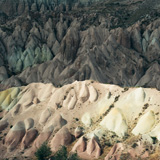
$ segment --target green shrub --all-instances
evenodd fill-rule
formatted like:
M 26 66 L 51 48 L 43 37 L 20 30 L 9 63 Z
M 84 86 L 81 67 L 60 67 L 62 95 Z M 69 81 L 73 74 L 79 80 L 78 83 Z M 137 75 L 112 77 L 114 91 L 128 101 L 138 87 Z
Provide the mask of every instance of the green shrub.
M 67 149 L 65 146 L 62 146 L 60 150 L 55 153 L 55 155 L 50 159 L 53 160 L 80 160 L 80 159 L 77 154 L 77 153 L 72 154 L 68 156 Z
M 50 147 L 49 148 L 46 142 L 42 144 L 40 148 L 36 151 L 35 156 L 36 156 L 38 160 L 46 160 L 52 153 Z
M 67 148 L 64 146 L 62 146 L 60 150 L 58 150 L 52 157 L 51 155 L 52 153 L 50 147 L 47 146 L 47 143 L 43 143 L 41 147 L 39 148 L 35 154 L 35 156 L 36 156 L 38 160 L 48 160 L 50 158 L 52 160 L 80 160 L 80 159 L 77 154 L 77 153 L 70 154 L 68 157 Z
M 70 155 L 67 160 L 80 160 L 80 159 L 77 154 L 78 153 L 74 153 Z
M 62 146 L 60 150 L 56 152 L 54 156 L 53 155 L 52 160 L 67 160 L 67 148 L 64 146 Z

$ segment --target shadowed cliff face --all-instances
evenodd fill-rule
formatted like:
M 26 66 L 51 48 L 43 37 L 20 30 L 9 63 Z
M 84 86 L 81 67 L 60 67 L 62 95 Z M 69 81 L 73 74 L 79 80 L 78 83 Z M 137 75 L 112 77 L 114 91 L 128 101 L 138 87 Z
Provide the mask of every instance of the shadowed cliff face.
M 75 1 L 56 1 L 52 0 L 44 1 L 14 1 L 8 0 L 4 1 L 0 0 L 1 13 L 0 14 L 0 76 L 1 90 L 5 89 L 12 86 L 19 86 L 28 84 L 34 82 L 50 82 L 57 86 L 71 83 L 76 80 L 82 80 L 91 79 L 106 83 L 117 84 L 123 86 L 134 86 L 155 87 L 160 89 L 159 72 L 160 44 L 159 40 L 160 36 L 159 1 L 154 0 L 151 4 L 147 1 L 131 1 L 127 0 L 121 1 Z
M 9 16 L 18 15 L 20 15 L 25 12 L 29 10 L 36 11 L 51 10 L 49 11 L 55 10 L 56 7 L 60 7 L 65 8 L 66 6 L 69 10 L 70 9 L 75 6 L 80 5 L 88 6 L 93 3 L 96 2 L 100 2 L 105 0 L 14 0 L 16 1 L 10 0 L 0 0 L 0 11 L 5 13 Z

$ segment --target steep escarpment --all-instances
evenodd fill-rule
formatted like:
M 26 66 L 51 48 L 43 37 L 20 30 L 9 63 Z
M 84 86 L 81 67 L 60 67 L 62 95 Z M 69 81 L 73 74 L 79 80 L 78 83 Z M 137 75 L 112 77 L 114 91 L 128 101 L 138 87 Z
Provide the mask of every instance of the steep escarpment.
M 25 85 L 34 82 L 51 82 L 56 86 L 60 86 L 66 84 L 71 83 L 77 80 L 93 79 L 104 83 L 117 84 L 123 86 L 139 86 L 160 88 L 159 81 L 159 53 L 160 46 L 159 43 L 159 27 L 160 21 L 158 17 L 159 13 L 158 6 L 159 1 L 155 1 L 147 10 L 143 11 L 148 3 L 139 1 L 135 1 L 131 2 L 127 1 L 103 2 L 88 3 L 85 8 L 83 3 L 80 5 L 74 5 L 77 3 L 70 3 L 74 6 L 69 10 L 61 6 L 62 3 L 56 7 L 56 5 L 52 11 L 49 7 L 52 1 L 43 2 L 43 6 L 46 6 L 46 11 L 33 7 L 35 2 L 37 7 L 39 1 L 34 2 L 24 1 L 17 1 L 14 5 L 20 2 L 28 3 L 33 5 L 28 10 L 20 14 L 16 11 L 17 15 L 13 14 L 7 18 L 7 14 L 2 9 L 0 32 L 0 74 L 1 90 L 5 89 L 9 87 Z M 4 5 L 8 2 L 12 3 L 12 1 L 5 1 Z M 139 18 L 139 22 L 134 18 Z
M 6 1 L 1 0 L 0 3 L 0 11 L 8 16 L 13 16 L 20 15 L 29 11 L 33 11 L 34 12 L 38 11 L 42 12 L 51 11 L 55 11 L 60 9 L 62 11 L 68 10 L 66 11 L 68 11 L 75 7 L 80 6 L 78 5 L 84 6 L 88 6 L 96 2 L 102 2 L 105 0 L 18 0 L 14 1 L 10 0 L 4 0 Z

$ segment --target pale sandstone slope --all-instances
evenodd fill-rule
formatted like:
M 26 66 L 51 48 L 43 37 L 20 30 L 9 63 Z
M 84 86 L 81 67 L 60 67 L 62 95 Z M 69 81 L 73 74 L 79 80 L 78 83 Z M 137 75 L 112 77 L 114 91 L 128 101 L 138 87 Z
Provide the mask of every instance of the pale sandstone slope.
M 80 157 L 90 159 L 96 158 L 101 159 L 106 155 L 106 160 L 111 156 L 122 156 L 126 154 L 134 159 L 135 155 L 144 158 L 156 152 L 156 147 L 160 138 L 159 134 L 160 132 L 160 111 L 159 107 L 160 103 L 160 93 L 157 89 L 131 88 L 123 88 L 114 85 L 102 84 L 92 81 L 87 81 L 77 82 L 77 81 L 69 85 L 66 85 L 61 88 L 55 88 L 52 84 L 34 83 L 25 87 L 17 88 L 13 88 L 0 92 L 1 115 L 2 119 L 0 121 L 0 144 L 0 158 L 14 157 L 21 158 L 25 156 L 29 157 L 34 155 L 34 152 L 40 147 L 43 142 L 48 141 L 49 144 L 53 152 L 57 151 L 61 145 L 69 145 L 73 152 L 77 152 Z M 115 144 L 115 148 L 120 147 L 120 151 L 115 149 L 111 150 L 109 154 L 105 151 Z M 148 145 L 153 147 L 144 152 Z M 157 142 L 153 140 L 157 138 Z M 121 143 L 116 144 L 118 142 L 123 142 Z

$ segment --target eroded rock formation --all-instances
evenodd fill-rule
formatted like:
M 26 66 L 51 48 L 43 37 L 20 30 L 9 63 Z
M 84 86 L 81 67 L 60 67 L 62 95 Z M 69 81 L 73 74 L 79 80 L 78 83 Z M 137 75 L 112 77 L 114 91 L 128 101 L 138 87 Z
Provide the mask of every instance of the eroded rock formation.
M 11 158 L 13 154 L 19 159 L 25 157 L 32 158 L 35 152 L 46 140 L 54 153 L 62 146 L 69 146 L 71 152 L 77 152 L 82 159 L 100 159 L 105 156 L 105 160 L 109 160 L 111 157 L 115 159 L 123 159 L 126 157 L 132 159 L 136 157 L 143 159 L 153 157 L 158 154 L 157 149 L 160 140 L 159 133 L 160 129 L 159 116 L 159 104 L 160 106 L 159 97 L 160 95 L 158 90 L 146 88 L 124 88 L 114 85 L 102 84 L 92 81 L 82 81 L 63 86 L 62 88 L 55 88 L 52 84 L 34 83 L 27 86 L 18 88 L 19 94 L 14 96 L 13 100 L 8 102 L 5 106 L 2 104 L 0 105 L 1 109 L 0 132 L 1 130 L 0 149 L 4 152 L 0 152 L 0 156 L 3 158 Z M 16 88 L 11 88 L 0 93 L 3 94 L 3 99 L 5 99 L 12 94 Z M 70 108 L 70 104 L 67 99 L 70 97 L 71 93 L 74 93 L 73 97 L 77 97 L 74 101 L 74 107 Z M 11 107 L 7 107 L 18 97 L 19 97 L 17 102 Z M 39 99 L 37 103 L 33 103 L 35 99 Z M 94 97 L 93 101 L 90 100 Z
M 114 3 L 108 1 L 104 2 L 85 1 L 81 2 L 83 5 L 76 5 L 76 1 L 72 2 L 66 1 L 58 1 L 59 4 L 53 0 L 41 2 L 40 1 L 32 2 L 20 0 L 14 3 L 10 0 L 4 2 L 0 1 L 4 5 L 0 5 L 4 14 L 12 14 L 6 21 L 0 25 L 0 76 L 1 90 L 5 89 L 9 87 L 26 85 L 35 82 L 53 83 L 56 86 L 61 86 L 65 84 L 71 83 L 76 80 L 83 81 L 81 80 L 92 79 L 104 83 L 117 84 L 123 86 L 139 86 L 160 88 L 159 81 L 159 51 L 160 47 L 159 42 L 160 33 L 159 31 L 160 19 L 159 21 L 158 1 L 150 2 L 154 5 L 149 5 L 149 10 L 144 9 L 149 2 L 135 1 L 114 2 Z M 63 10 L 59 5 L 63 3 L 65 5 L 70 5 L 71 10 Z M 83 2 L 88 6 L 84 7 Z M 6 6 L 10 6 L 6 11 Z M 140 18 L 138 22 L 136 18 Z M 12 10 L 16 15 L 11 12 Z

